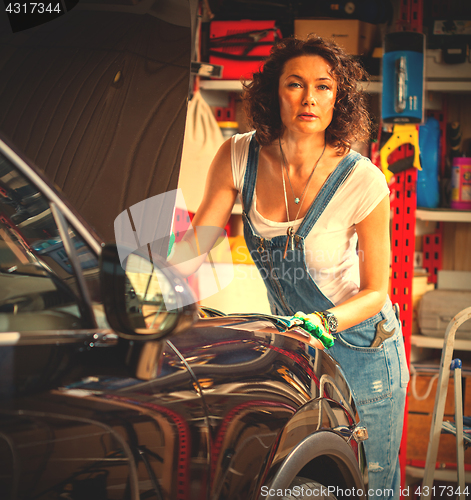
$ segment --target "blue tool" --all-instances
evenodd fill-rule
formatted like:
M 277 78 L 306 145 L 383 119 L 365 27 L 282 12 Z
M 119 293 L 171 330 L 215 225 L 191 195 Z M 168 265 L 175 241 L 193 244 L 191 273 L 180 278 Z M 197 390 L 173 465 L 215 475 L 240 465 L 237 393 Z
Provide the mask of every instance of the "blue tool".
M 411 123 L 422 123 L 424 116 L 424 64 L 425 38 L 423 34 L 415 32 L 395 32 L 385 35 L 384 40 L 382 68 L 382 123 L 396 123 L 400 124 Z

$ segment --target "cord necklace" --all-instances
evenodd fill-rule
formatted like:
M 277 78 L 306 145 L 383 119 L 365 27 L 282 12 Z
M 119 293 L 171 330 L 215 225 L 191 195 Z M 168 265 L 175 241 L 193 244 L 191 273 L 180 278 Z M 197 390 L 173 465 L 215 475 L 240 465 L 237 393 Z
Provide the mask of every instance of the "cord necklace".
M 295 196 L 294 192 L 286 166 L 286 159 L 281 144 L 281 140 L 279 137 L 279 142 L 281 161 L 281 169 L 283 186 L 285 203 L 287 218 L 288 222 L 291 222 L 289 212 L 287 196 L 285 178 L 284 179 L 285 170 L 292 191 L 295 203 L 300 205 L 293 221 L 297 220 L 305 199 L 306 192 L 315 171 L 326 149 L 326 141 L 324 142 L 324 146 L 322 151 L 312 170 L 305 187 L 301 195 L 301 199 Z M 284 251 L 283 258 L 285 258 L 287 253 L 289 240 L 291 243 L 291 249 L 294 250 L 294 229 L 291 225 L 287 230 L 287 239 Z

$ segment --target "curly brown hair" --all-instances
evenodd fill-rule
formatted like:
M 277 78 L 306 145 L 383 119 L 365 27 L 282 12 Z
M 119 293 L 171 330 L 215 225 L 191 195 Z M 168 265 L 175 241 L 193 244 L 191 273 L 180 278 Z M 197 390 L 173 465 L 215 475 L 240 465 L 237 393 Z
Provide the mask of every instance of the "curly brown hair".
M 330 64 L 332 77 L 336 80 L 338 89 L 332 121 L 326 130 L 326 142 L 335 148 L 342 154 L 349 150 L 353 142 L 368 140 L 370 132 L 371 123 L 367 109 L 366 96 L 356 82 L 368 79 L 368 75 L 361 65 L 334 42 L 312 34 L 304 39 L 291 37 L 283 39 L 272 48 L 270 55 L 259 72 L 254 73 L 252 81 L 243 83 L 244 91 L 242 98 L 249 126 L 255 129 L 258 142 L 263 146 L 269 145 L 281 136 L 283 129 L 280 113 L 278 93 L 279 79 L 288 60 L 302 55 L 319 55 Z

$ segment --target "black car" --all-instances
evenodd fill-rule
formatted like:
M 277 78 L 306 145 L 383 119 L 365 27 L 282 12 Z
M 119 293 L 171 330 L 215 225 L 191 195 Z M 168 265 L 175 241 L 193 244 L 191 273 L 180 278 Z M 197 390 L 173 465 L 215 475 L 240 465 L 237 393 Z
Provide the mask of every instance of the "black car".
M 190 71 L 190 23 L 172 24 L 177 14 L 165 10 L 172 2 L 90 2 L 91 8 L 78 5 L 65 16 L 9 38 L 0 29 L 0 246 L 0 500 L 118 500 L 159 499 L 169 500 L 305 498 L 366 498 L 367 478 L 362 441 L 367 433 L 360 425 L 352 395 L 339 365 L 326 352 L 314 348 L 303 330 L 287 328 L 281 319 L 262 315 L 228 315 L 198 307 L 185 280 L 160 260 L 135 251 L 123 263 L 117 245 L 109 242 L 114 217 L 140 200 L 176 187 Z M 140 189 L 150 170 L 157 183 L 145 190 Z M 94 229 L 77 214 L 67 198 L 91 221 Z M 150 96 L 157 95 L 157 106 L 146 106 Z M 178 58 L 169 53 L 168 47 L 178 48 Z M 170 41 L 159 53 L 160 44 Z
M 274 318 L 259 316 L 223 316 L 188 302 L 189 287 L 161 261 L 152 263 L 136 253 L 123 270 L 115 244 L 104 245 L 63 200 L 54 188 L 5 143 L 0 141 L 0 489 L 3 499 L 246 499 L 271 498 L 293 485 L 308 489 L 318 482 L 330 493 L 323 498 L 343 497 L 347 490 L 366 491 L 361 428 L 357 427 L 355 406 L 340 367 L 328 354 L 284 333 Z

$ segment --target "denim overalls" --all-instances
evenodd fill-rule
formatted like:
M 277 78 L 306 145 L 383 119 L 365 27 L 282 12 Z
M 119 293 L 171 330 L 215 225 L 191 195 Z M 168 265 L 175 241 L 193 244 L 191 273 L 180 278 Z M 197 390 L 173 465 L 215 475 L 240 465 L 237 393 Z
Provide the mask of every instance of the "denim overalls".
M 406 390 L 409 376 L 400 324 L 389 298 L 379 313 L 355 326 L 338 333 L 333 347 L 327 351 L 340 363 L 353 392 L 362 423 L 367 427 L 369 438 L 365 443 L 369 474 L 369 498 L 399 498 L 400 474 L 398 455 L 402 432 Z M 334 307 L 333 303 L 322 293 L 309 273 L 305 259 L 304 240 L 340 186 L 350 173 L 361 156 L 353 151 L 342 160 L 323 186 L 307 213 L 294 237 L 287 242 L 288 235 L 282 235 L 269 239 L 262 238 L 254 231 L 249 216 L 257 175 L 259 147 L 254 135 L 250 143 L 247 166 L 242 194 L 244 234 L 249 251 L 266 285 L 272 314 L 291 315 L 298 311 L 309 313 Z M 389 332 L 395 327 L 395 334 L 377 348 L 369 348 L 374 338 L 376 326 L 383 319 L 387 320 L 384 326 Z

